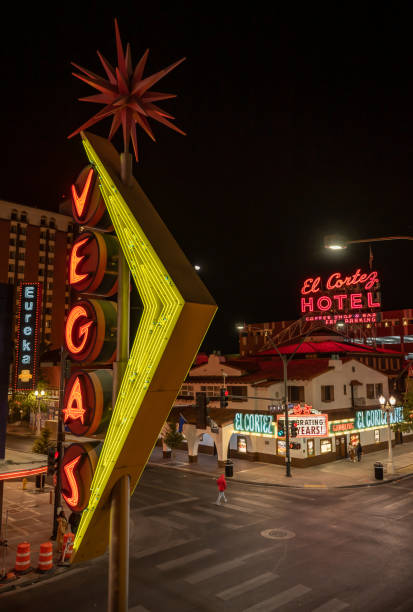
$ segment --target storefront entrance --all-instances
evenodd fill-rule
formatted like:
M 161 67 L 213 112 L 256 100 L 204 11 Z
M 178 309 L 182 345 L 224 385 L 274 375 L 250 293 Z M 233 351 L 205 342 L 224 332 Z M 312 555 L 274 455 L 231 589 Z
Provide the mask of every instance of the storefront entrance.
M 335 440 L 336 446 L 336 458 L 339 459 L 343 459 L 347 457 L 347 449 L 346 436 L 336 436 Z

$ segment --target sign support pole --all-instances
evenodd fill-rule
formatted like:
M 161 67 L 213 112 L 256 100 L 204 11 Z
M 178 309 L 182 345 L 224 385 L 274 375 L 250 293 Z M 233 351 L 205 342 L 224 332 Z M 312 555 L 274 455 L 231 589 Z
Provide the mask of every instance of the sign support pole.
M 108 612 L 128 612 L 129 560 L 129 533 L 130 511 L 130 475 L 124 475 L 118 480 L 111 493 L 110 512 L 109 572 L 108 581 Z M 113 370 L 113 394 L 112 407 L 114 408 L 129 356 L 129 328 L 130 306 L 130 272 L 120 244 L 119 246 L 118 283 L 117 314 L 117 355 Z M 132 174 L 132 155 L 126 151 L 120 155 L 121 165 L 121 179 L 124 184 L 129 184 Z

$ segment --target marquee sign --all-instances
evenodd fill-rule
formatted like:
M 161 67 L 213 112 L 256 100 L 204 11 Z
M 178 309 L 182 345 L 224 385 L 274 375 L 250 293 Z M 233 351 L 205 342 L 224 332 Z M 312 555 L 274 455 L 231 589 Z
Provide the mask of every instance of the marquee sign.
M 343 277 L 340 272 L 333 273 L 327 279 L 323 290 L 321 276 L 307 278 L 301 288 L 300 308 L 302 316 L 306 316 L 306 320 L 321 320 L 327 324 L 333 324 L 341 321 L 347 323 L 369 323 L 377 321 L 377 311 L 381 306 L 379 294 L 377 290 L 379 286 L 379 279 L 377 271 L 371 271 L 363 274 L 359 267 L 354 274 Z
M 74 435 L 84 436 L 102 432 L 106 430 L 111 416 L 112 392 L 112 370 L 96 370 L 91 372 L 79 371 L 73 374 L 67 382 L 65 387 L 63 415 L 64 423 Z
M 71 359 L 78 362 L 96 362 L 104 364 L 113 362 L 116 351 L 116 342 L 117 306 L 115 302 L 91 299 L 75 302 L 67 316 L 65 328 L 65 343 Z
M 37 377 L 38 343 L 38 333 L 41 302 L 41 283 L 20 282 L 20 293 L 17 316 L 17 334 L 15 367 L 14 388 L 17 390 L 32 390 L 36 387 Z
M 84 168 L 71 188 L 72 196 L 72 213 L 75 220 L 79 225 L 90 227 L 97 227 L 109 231 L 113 231 L 113 227 L 100 190 L 98 177 L 96 171 L 91 164 Z
M 88 444 L 74 443 L 68 447 L 65 451 L 62 463 L 62 495 L 66 503 L 72 511 L 78 512 L 82 512 L 87 505 L 89 498 L 90 488 L 95 468 L 97 464 L 99 454 L 102 444 L 86 443 Z
M 378 408 L 373 410 L 357 411 L 355 419 L 355 429 L 363 429 L 387 425 L 387 413 Z M 395 424 L 403 421 L 403 407 L 394 407 L 393 411 L 390 414 L 390 424 Z
M 71 562 L 80 562 L 103 554 L 107 548 L 109 533 L 109 499 L 116 482 L 125 475 L 130 476 L 131 492 L 135 488 L 180 388 L 217 308 L 214 301 L 191 264 L 186 258 L 147 197 L 133 177 L 127 187 L 122 183 L 119 156 L 114 147 L 106 140 L 92 134 L 81 134 L 91 165 L 77 185 L 73 197 L 78 222 L 85 225 L 91 200 L 89 194 L 95 172 L 99 192 L 102 196 L 143 307 L 128 361 L 93 478 L 88 485 L 88 501 L 76 534 Z M 82 300 L 74 303 L 68 317 L 65 336 L 70 358 L 76 361 L 84 361 L 97 363 L 110 357 L 110 340 L 115 351 L 116 316 L 108 323 L 112 303 L 104 300 Z M 67 419 L 81 428 L 89 418 L 84 401 L 87 390 L 81 388 L 86 379 L 72 380 L 72 387 L 67 396 Z M 81 461 L 76 454 L 65 463 L 65 494 L 72 504 L 77 501 L 75 484 Z M 75 261 L 74 274 L 87 274 L 82 262 Z M 84 252 L 80 245 L 75 256 L 80 258 Z M 86 181 L 92 168 L 90 187 Z M 93 304 L 94 314 L 88 305 Z
M 274 424 L 272 415 L 255 414 L 247 413 L 236 413 L 234 420 L 234 431 L 242 433 L 250 433 L 274 436 Z
M 81 293 L 96 293 L 105 297 L 112 297 L 117 291 L 118 255 L 119 248 L 118 241 L 115 237 L 96 231 L 87 231 L 81 233 L 74 242 L 69 259 L 69 283 L 73 289 Z

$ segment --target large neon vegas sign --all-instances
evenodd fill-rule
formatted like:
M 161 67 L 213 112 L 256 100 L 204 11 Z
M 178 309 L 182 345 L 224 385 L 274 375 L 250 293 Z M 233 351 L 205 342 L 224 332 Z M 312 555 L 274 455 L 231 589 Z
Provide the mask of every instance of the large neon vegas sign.
M 375 320 L 375 312 L 361 314 L 362 309 L 372 311 L 381 307 L 379 297 L 375 291 L 380 283 L 377 271 L 362 273 L 361 269 L 357 269 L 353 275 L 343 276 L 339 271 L 328 276 L 324 290 L 320 276 L 307 278 L 301 288 L 301 298 L 300 303 L 302 315 L 311 315 L 315 313 L 328 314 L 332 320 L 346 320 L 346 318 L 357 318 L 361 321 L 370 321 Z

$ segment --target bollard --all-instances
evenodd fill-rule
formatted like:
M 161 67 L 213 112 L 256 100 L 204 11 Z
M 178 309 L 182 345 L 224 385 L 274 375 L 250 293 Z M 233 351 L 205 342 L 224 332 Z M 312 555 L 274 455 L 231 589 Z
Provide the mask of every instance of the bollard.
M 24 477 L 22 480 L 22 489 L 25 490 L 26 490 L 27 486 L 27 482 L 28 482 L 27 478 Z

